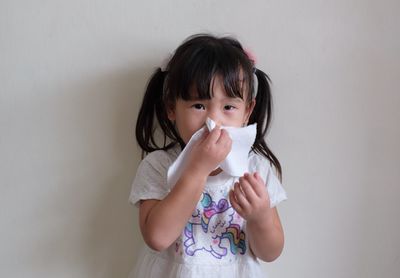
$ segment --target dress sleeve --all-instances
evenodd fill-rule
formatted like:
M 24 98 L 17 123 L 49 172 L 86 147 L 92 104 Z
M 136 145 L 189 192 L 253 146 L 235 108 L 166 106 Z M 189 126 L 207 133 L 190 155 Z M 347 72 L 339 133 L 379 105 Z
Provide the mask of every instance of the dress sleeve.
M 137 170 L 136 175 L 133 181 L 131 190 L 129 198 L 129 202 L 137 207 L 138 207 L 140 200 L 155 199 L 160 200 L 164 199 L 169 192 L 166 181 L 167 170 L 170 164 L 170 159 L 166 155 L 164 151 L 156 151 L 151 153 L 144 158 L 139 165 Z
M 287 199 L 287 195 L 286 192 L 282 186 L 281 183 L 275 174 L 271 166 L 268 163 L 268 168 L 269 168 L 267 176 L 265 180 L 266 180 L 266 184 L 269 196 L 270 196 L 270 207 L 274 207 L 282 201 Z
M 274 207 L 282 201 L 287 199 L 287 195 L 281 183 L 274 172 L 270 164 L 269 160 L 268 160 L 260 155 L 254 154 L 250 159 L 250 164 L 249 168 L 251 172 L 257 172 L 262 178 L 265 183 L 270 199 L 270 207 Z

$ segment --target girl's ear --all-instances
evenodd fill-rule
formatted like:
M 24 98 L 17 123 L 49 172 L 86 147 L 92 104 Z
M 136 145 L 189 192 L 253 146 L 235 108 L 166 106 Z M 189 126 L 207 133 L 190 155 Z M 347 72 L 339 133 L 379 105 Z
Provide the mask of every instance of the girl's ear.
M 256 100 L 254 99 L 249 103 L 247 104 L 245 114 L 245 122 L 244 122 L 247 126 L 247 124 L 249 120 L 249 118 L 253 111 L 256 104 Z
M 176 116 L 175 109 L 174 105 L 170 103 L 171 104 L 167 104 L 167 113 L 168 119 L 172 122 L 176 120 Z

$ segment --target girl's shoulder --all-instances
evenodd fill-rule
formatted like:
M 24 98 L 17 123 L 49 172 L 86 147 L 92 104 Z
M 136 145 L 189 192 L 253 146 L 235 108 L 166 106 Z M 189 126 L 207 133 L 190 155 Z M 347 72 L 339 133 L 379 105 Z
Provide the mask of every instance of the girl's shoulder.
M 167 150 L 157 150 L 147 154 L 145 158 L 141 161 L 140 166 L 149 166 L 159 170 L 164 169 L 164 170 L 168 168 L 176 159 L 179 154 L 181 148 L 177 145 Z
M 258 172 L 263 177 L 264 177 L 272 173 L 275 175 L 277 174 L 273 171 L 274 167 L 270 160 L 262 155 L 253 151 L 252 150 L 249 154 L 248 161 L 248 167 L 250 172 Z
M 162 150 L 154 151 L 148 154 L 140 163 L 137 169 L 135 177 L 133 181 L 129 201 L 137 207 L 139 200 L 150 199 L 156 199 L 161 200 L 167 195 L 170 189 L 167 184 L 167 172 L 169 167 L 176 158 L 180 148 L 175 148 L 175 147 L 166 151 Z
M 269 166 L 269 168 L 272 164 L 269 159 L 268 159 L 262 155 L 252 150 L 249 154 L 248 159 L 250 168 L 257 167 L 265 167 Z

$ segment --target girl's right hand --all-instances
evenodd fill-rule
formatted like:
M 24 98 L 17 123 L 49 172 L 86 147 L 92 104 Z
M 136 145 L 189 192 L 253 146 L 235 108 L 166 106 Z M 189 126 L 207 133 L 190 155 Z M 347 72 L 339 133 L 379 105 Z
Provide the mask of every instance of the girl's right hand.
M 210 132 L 207 130 L 200 140 L 194 145 L 192 150 L 190 154 L 187 166 L 187 170 L 191 171 L 197 175 L 198 174 L 204 177 L 208 176 L 211 172 L 215 170 L 222 161 L 226 158 L 230 151 L 232 146 L 232 141 L 227 131 L 223 129 L 221 129 L 217 126 L 212 130 Z

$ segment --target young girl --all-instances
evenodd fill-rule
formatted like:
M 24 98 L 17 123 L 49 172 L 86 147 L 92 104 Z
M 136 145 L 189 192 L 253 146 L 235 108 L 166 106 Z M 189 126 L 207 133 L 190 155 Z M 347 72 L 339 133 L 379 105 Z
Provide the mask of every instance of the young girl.
M 238 41 L 229 37 L 220 38 L 205 34 L 191 36 L 177 49 L 164 70 L 158 69 L 150 79 L 139 114 L 136 127 L 136 138 L 144 153 L 148 154 L 139 165 L 133 184 L 129 200 L 139 208 L 139 219 L 141 232 L 146 245 L 130 277 L 140 278 L 193 277 L 230 277 L 264 277 L 258 259 L 269 262 L 275 260 L 281 253 L 284 242 L 283 229 L 275 206 L 286 198 L 286 194 L 272 168 L 276 169 L 277 175 L 281 177 L 281 164 L 268 147 L 264 139 L 270 123 L 272 106 L 270 89 L 267 75 L 255 67 L 254 61 L 244 50 Z M 224 127 L 244 127 L 255 123 L 257 127 L 253 146 L 248 151 L 247 161 L 236 161 L 245 166 L 249 170 L 240 176 L 233 176 L 219 167 L 231 151 L 232 139 Z M 168 170 L 192 137 L 195 132 L 203 128 L 208 117 L 218 125 L 210 131 L 206 130 L 190 150 L 180 176 L 174 185 L 167 183 Z M 157 142 L 161 135 L 162 142 Z

